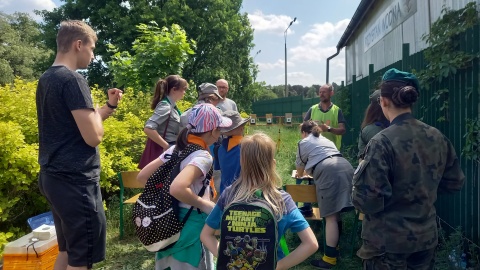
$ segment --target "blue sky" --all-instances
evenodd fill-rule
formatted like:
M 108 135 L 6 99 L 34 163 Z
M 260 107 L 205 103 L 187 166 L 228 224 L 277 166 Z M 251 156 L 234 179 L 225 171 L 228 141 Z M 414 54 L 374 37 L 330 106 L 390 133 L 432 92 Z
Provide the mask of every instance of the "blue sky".
M 336 45 L 343 33 L 361 0 L 243 0 L 243 11 L 248 13 L 251 24 L 254 29 L 254 39 L 255 47 L 250 54 L 254 57 L 258 50 L 262 50 L 255 58 L 255 62 L 259 67 L 260 71 L 256 81 L 264 81 L 268 84 L 276 85 L 285 84 L 285 49 L 284 31 L 295 16 L 298 20 L 290 27 L 287 37 L 287 80 L 289 84 L 298 84 L 307 86 L 325 83 L 326 65 L 326 58 L 336 53 Z M 345 78 L 345 64 L 343 49 L 340 54 L 330 61 L 330 81 L 340 83 Z
M 284 31 L 295 16 L 297 21 L 290 27 L 287 37 L 287 64 L 288 70 L 287 75 L 288 83 L 309 86 L 313 84 L 325 84 L 326 64 L 326 59 L 337 51 L 335 47 L 359 4 L 361 0 L 243 0 L 242 12 L 246 12 L 254 29 L 254 40 L 255 46 L 250 53 L 259 67 L 260 72 L 257 77 L 257 81 L 263 81 L 271 85 L 283 85 L 285 81 L 285 50 Z M 51 10 L 62 3 L 58 0 L 0 0 L 0 11 L 7 13 L 12 13 L 16 11 L 28 12 L 32 14 L 35 9 L 44 9 Z M 340 83 L 345 77 L 345 64 L 344 55 L 343 51 L 330 62 L 330 82 Z M 256 55 L 259 50 L 262 51 Z

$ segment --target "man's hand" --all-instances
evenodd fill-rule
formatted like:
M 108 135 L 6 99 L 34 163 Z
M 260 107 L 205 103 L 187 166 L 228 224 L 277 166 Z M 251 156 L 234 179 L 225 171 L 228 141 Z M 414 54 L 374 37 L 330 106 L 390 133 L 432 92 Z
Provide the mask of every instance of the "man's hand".
M 122 97 L 123 93 L 123 91 L 119 89 L 115 88 L 112 88 L 107 91 L 108 97 L 108 103 L 113 106 L 117 106 Z
M 323 124 L 319 125 L 319 126 L 323 132 L 327 132 L 329 127 L 327 124 Z
M 326 120 L 325 122 L 321 121 L 321 124 L 320 122 L 319 126 L 322 130 L 323 132 L 327 132 L 331 122 L 330 120 Z

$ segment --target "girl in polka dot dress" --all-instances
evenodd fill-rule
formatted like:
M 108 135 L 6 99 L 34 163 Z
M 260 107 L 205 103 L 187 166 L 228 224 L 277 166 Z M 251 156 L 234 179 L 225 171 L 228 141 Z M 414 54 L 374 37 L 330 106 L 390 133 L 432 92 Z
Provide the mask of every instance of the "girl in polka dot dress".
M 213 159 L 208 150 L 208 146 L 217 141 L 220 134 L 219 127 L 229 127 L 232 123 L 230 119 L 222 116 L 219 110 L 210 104 L 200 104 L 193 107 L 189 116 L 189 123 L 181 132 L 177 140 L 176 145 L 171 147 L 157 159 L 148 164 L 145 168 L 141 170 L 137 178 L 140 182 L 145 183 L 152 173 L 166 161 L 176 146 L 181 152 L 189 144 L 199 144 L 203 149 L 192 153 L 181 162 L 180 171 L 170 187 L 170 194 L 178 200 L 180 208 L 179 217 L 181 221 L 192 205 L 194 209 L 190 215 L 181 232 L 180 238 L 173 247 L 156 253 L 156 259 L 155 270 L 162 270 L 170 267 L 171 270 L 213 269 L 213 260 L 210 252 L 204 249 L 200 241 L 200 233 L 204 225 L 206 217 L 214 207 L 211 196 L 210 187 L 208 187 L 203 197 L 197 195 L 203 186 L 203 181 L 212 166 Z

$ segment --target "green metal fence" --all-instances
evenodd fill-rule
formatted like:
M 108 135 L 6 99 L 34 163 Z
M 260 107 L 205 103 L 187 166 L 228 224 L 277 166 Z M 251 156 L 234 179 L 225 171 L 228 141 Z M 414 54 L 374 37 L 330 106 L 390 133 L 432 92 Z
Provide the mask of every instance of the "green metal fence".
M 295 122 L 300 122 L 302 114 L 306 112 L 313 104 L 317 104 L 320 100 L 317 98 L 311 98 L 305 99 L 301 96 L 290 96 L 292 97 L 287 97 L 269 100 L 258 101 L 253 103 L 252 106 L 253 113 L 260 117 L 265 117 L 266 114 L 273 114 L 273 116 L 285 116 L 285 113 L 292 113 Z
M 461 192 L 453 195 L 440 195 L 436 204 L 439 217 L 452 227 L 461 226 L 467 238 L 478 244 L 480 240 L 480 201 L 479 164 L 461 155 L 465 142 L 464 135 L 467 131 L 467 119 L 479 119 L 479 99 L 480 65 L 478 59 L 474 59 L 469 68 L 457 71 L 455 75 L 440 83 L 432 84 L 428 90 L 422 88 L 420 98 L 414 109 L 414 113 L 417 118 L 428 124 L 437 128 L 447 136 L 453 144 L 460 159 L 461 165 L 466 177 L 466 182 Z M 392 67 L 406 71 L 418 71 L 424 69 L 427 65 L 421 51 L 410 56 L 408 44 L 404 44 L 402 60 L 382 69 L 375 71 L 374 66 L 369 66 L 369 76 L 357 81 L 355 76 L 352 77 L 352 83 L 347 86 L 350 93 L 351 107 L 350 114 L 346 115 L 347 125 L 347 132 L 343 137 L 343 150 L 349 147 L 356 148 L 360 125 L 363 119 L 364 112 L 369 102 L 369 94 L 377 87 L 384 72 Z M 310 99 L 304 99 L 300 97 L 290 97 L 257 102 L 253 103 L 253 111 L 258 115 L 269 113 L 280 116 L 290 112 L 296 115 L 306 111 L 312 105 L 318 103 L 318 98 Z M 480 53 L 480 29 L 478 25 L 459 37 L 462 45 L 462 49 L 472 53 Z M 442 89 L 448 89 L 448 93 L 437 99 L 433 98 L 436 92 Z M 444 101 L 448 102 L 448 108 L 441 110 Z

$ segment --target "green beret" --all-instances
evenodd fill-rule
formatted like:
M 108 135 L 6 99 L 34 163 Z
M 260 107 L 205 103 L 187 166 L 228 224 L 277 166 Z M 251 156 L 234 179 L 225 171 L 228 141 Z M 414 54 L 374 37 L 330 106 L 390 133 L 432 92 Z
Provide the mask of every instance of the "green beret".
M 382 79 L 384 82 L 391 81 L 396 81 L 405 83 L 412 86 L 416 89 L 417 93 L 419 93 L 420 87 L 420 86 L 419 82 L 417 78 L 414 74 L 398 70 L 399 69 L 392 68 L 385 72 Z

